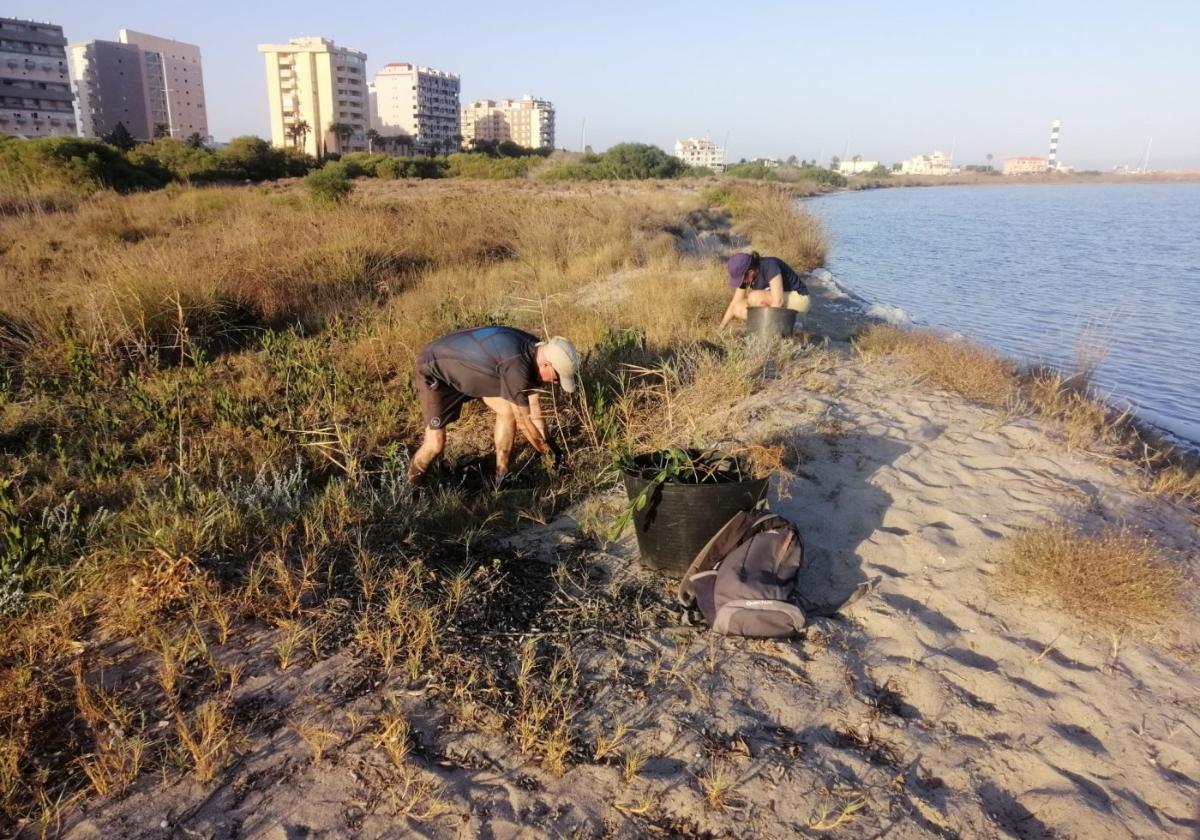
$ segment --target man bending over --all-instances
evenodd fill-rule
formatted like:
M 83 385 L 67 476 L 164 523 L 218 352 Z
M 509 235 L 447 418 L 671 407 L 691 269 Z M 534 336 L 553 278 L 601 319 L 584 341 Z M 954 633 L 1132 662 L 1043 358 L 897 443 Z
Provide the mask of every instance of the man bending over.
M 464 402 L 479 397 L 495 414 L 496 477 L 498 482 L 507 474 L 516 429 L 539 454 L 552 453 L 541 411 L 539 388 L 557 381 L 565 392 L 573 393 L 580 356 L 570 341 L 557 336 L 544 343 L 525 331 L 508 327 L 490 326 L 460 330 L 429 342 L 417 355 L 415 382 L 426 426 L 423 443 L 413 456 L 408 479 L 417 480 L 444 449 L 447 426 L 459 418 Z

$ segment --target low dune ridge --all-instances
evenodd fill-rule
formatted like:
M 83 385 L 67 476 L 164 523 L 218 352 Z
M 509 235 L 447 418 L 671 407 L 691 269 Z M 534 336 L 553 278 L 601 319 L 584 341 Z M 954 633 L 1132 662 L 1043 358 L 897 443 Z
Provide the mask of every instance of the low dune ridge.
M 366 184 L 346 205 L 312 208 L 293 187 L 98 198 L 59 218 L 0 219 L 13 263 L 0 269 L 0 286 L 16 290 L 33 275 L 51 292 L 0 312 L 0 459 L 0 511 L 8 545 L 33 561 L 0 630 L 0 829 L 25 836 L 275 838 L 318 837 L 1195 837 L 1200 829 L 1200 649 L 1195 596 L 1200 553 L 1194 470 L 1080 392 L 971 348 L 871 323 L 860 300 L 821 269 L 809 275 L 814 307 L 795 340 L 763 345 L 715 328 L 728 297 L 721 255 L 746 246 L 816 266 L 825 251 L 819 226 L 773 187 L 664 184 L 492 185 Z M 752 450 L 775 465 L 768 503 L 797 523 L 806 545 L 799 590 L 811 618 L 804 637 L 781 642 L 717 637 L 682 620 L 673 582 L 642 567 L 631 532 L 607 539 L 626 499 L 610 466 L 615 450 L 682 445 Z M 497 492 L 485 483 L 491 419 L 472 407 L 451 432 L 448 461 L 422 490 L 402 478 L 421 423 L 408 378 L 414 346 L 482 317 L 572 335 L 587 355 L 581 395 L 551 400 L 572 469 L 555 472 L 518 450 L 511 483 Z M 290 224 L 313 233 L 291 242 Z
M 1200 742 L 1197 624 L 1189 608 L 1154 626 L 1114 635 L 1047 604 L 997 589 L 1005 544 L 1021 532 L 1058 525 L 1087 532 L 1117 527 L 1150 534 L 1195 579 L 1198 537 L 1194 510 L 1144 494 L 1134 466 L 1067 448 L 1049 427 L 928 388 L 899 359 L 862 359 L 844 341 L 823 348 L 797 351 L 790 364 L 806 368 L 819 351 L 833 358 L 801 386 L 787 378 L 704 420 L 710 428 L 739 429 L 738 439 L 786 447 L 794 479 L 771 490 L 770 507 L 797 522 L 807 545 L 800 590 L 807 601 L 834 608 L 864 583 L 871 591 L 835 618 L 816 617 L 802 641 L 768 642 L 716 637 L 677 623 L 670 582 L 640 568 L 631 536 L 603 548 L 581 536 L 575 515 L 526 528 L 507 544 L 525 563 L 527 627 L 486 633 L 478 640 L 519 661 L 527 645 L 555 639 L 552 656 L 568 659 L 573 726 L 592 736 L 565 746 L 565 773 L 531 762 L 502 735 L 449 721 L 437 689 L 423 684 L 389 698 L 344 699 L 346 660 L 324 660 L 299 673 L 247 680 L 244 690 L 283 706 L 302 697 L 313 727 L 327 726 L 338 745 L 319 756 L 294 725 L 252 738 L 236 778 L 211 791 L 193 782 L 133 795 L 76 826 L 69 836 L 111 836 L 113 830 L 183 825 L 205 836 L 390 836 L 396 832 L 438 837 L 602 836 L 785 837 L 836 830 L 836 836 L 947 837 L 1183 837 L 1195 834 Z M 371 736 L 352 737 L 352 717 L 376 715 L 391 703 L 411 723 L 410 776 L 398 788 Z

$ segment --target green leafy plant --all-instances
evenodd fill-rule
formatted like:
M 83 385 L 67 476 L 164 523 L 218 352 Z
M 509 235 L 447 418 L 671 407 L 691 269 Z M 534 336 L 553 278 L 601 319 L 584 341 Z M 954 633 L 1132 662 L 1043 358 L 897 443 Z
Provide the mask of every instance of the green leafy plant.
M 639 456 L 624 454 L 617 458 L 614 465 L 618 471 L 630 474 L 648 481 L 644 488 L 623 507 L 607 537 L 610 541 L 615 540 L 638 512 L 644 510 L 658 488 L 667 483 L 694 485 L 743 481 L 753 477 L 749 466 L 743 459 L 711 450 L 699 451 L 675 447 Z

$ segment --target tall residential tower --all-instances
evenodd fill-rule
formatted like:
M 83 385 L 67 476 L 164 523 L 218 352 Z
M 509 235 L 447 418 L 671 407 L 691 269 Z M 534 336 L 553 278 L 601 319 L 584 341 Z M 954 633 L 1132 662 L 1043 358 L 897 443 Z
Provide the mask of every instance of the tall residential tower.
M 196 45 L 121 28 L 118 39 L 120 43 L 137 46 L 144 57 L 152 133 L 156 135 L 168 134 L 178 139 L 185 139 L 195 134 L 207 139 L 209 135 L 200 50 Z
M 300 149 L 318 157 L 331 152 L 366 151 L 366 133 L 371 124 L 366 77 L 366 54 L 358 50 L 336 46 L 333 40 L 320 37 L 303 37 L 278 45 L 259 45 L 257 50 L 265 56 L 272 144 L 276 146 Z
M 122 28 L 118 41 L 95 40 L 71 45 L 70 50 L 79 101 L 81 132 L 84 136 L 101 137 L 111 132 L 120 122 L 136 140 L 152 140 L 163 135 L 183 139 L 195 134 L 206 140 L 209 135 L 199 47 L 194 45 Z
M 553 148 L 555 143 L 555 111 L 551 102 L 527 96 L 517 99 L 474 101 L 464 108 L 462 114 L 462 132 L 465 142 L 469 145 L 474 141 L 510 141 L 528 148 Z
M 27 137 L 40 136 L 73 136 L 77 134 L 65 40 L 61 26 L 54 24 L 0 17 L 0 133 Z
M 444 152 L 458 149 L 462 140 L 459 105 L 460 77 L 454 74 L 404 62 L 391 62 L 377 73 L 374 82 L 372 125 L 382 136 L 409 136 L 418 150 L 428 152 Z

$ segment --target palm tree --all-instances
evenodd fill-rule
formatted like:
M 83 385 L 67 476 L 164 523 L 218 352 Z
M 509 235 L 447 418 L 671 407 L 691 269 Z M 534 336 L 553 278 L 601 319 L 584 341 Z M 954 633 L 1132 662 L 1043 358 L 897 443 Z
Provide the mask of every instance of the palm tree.
M 307 121 L 301 120 L 286 128 L 286 133 L 293 143 L 294 148 L 298 150 L 303 150 L 306 144 L 306 138 L 311 129 Z
M 381 136 L 378 131 L 372 128 L 368 130 L 365 134 L 368 146 L 368 152 L 374 152 L 375 144 L 381 140 Z
M 992 168 L 993 153 L 989 153 L 985 156 L 988 163 L 988 170 L 990 171 Z
M 355 132 L 354 126 L 346 123 L 334 122 L 329 125 L 329 131 L 334 134 L 338 141 L 338 154 L 342 152 L 345 145 L 353 136 Z

